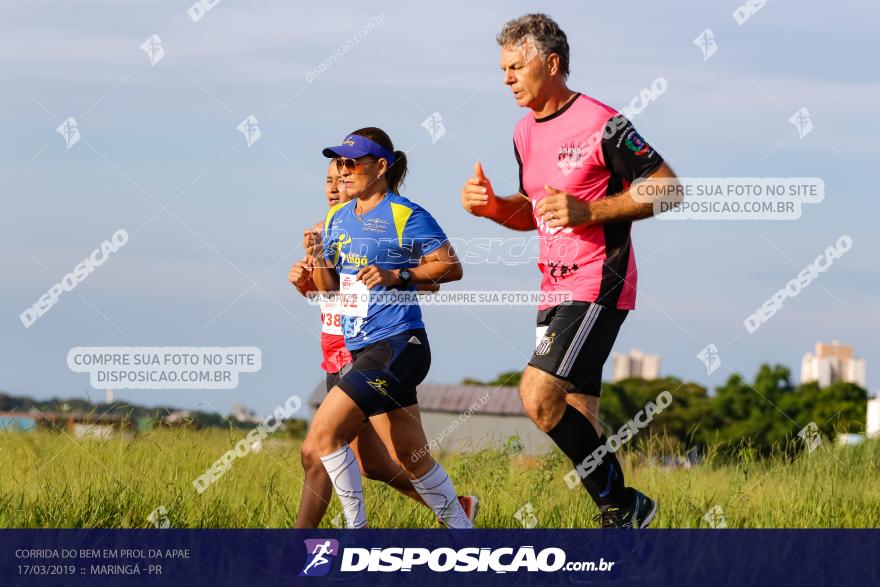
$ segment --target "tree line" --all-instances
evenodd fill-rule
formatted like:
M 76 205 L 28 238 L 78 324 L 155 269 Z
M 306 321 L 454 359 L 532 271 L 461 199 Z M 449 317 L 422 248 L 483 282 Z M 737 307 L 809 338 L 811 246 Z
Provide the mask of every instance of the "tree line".
M 839 433 L 865 431 L 867 390 L 852 383 L 838 382 L 821 389 L 816 382 L 794 385 L 787 366 L 763 364 L 750 383 L 738 374 L 733 374 L 711 394 L 701 385 L 671 377 L 652 380 L 632 378 L 613 383 L 603 382 L 599 416 L 608 434 L 616 432 L 663 391 L 670 391 L 673 398 L 671 404 L 653 417 L 650 423 L 639 433 L 634 442 L 659 436 L 671 443 L 671 449 L 684 453 L 694 449 L 704 450 L 711 446 L 723 452 L 737 452 L 747 448 L 765 456 L 775 449 L 794 450 L 801 440 L 797 434 L 813 421 L 825 439 L 832 439 Z M 511 371 L 500 374 L 495 380 L 485 382 L 466 378 L 462 384 L 496 386 L 518 386 L 522 372 Z

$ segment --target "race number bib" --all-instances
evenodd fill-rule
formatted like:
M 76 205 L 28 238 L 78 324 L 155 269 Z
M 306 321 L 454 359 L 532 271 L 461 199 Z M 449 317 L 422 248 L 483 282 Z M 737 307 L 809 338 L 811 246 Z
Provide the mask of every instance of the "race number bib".
M 322 323 L 322 332 L 328 334 L 341 336 L 343 334 L 341 324 L 341 302 L 338 294 L 328 294 L 323 296 L 320 304 Z
M 370 292 L 364 283 L 358 280 L 355 274 L 340 274 L 341 314 L 348 316 L 354 316 L 363 318 L 367 317 L 369 308 Z

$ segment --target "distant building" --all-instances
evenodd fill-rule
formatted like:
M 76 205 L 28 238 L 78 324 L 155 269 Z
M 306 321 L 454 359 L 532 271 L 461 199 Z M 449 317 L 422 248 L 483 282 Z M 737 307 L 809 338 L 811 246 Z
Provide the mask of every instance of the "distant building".
M 15 431 L 28 431 L 37 428 L 37 418 L 33 415 L 29 413 L 19 412 L 0 412 L 0 432 Z
M 639 378 L 649 380 L 657 379 L 659 377 L 660 365 L 660 355 L 654 355 L 644 354 L 637 349 L 633 349 L 627 354 L 616 353 L 612 354 L 613 364 L 612 382 L 616 382 L 629 378 Z
M 90 413 L 68 412 L 55 413 L 33 410 L 29 412 L 0 412 L 0 432 L 40 430 L 59 432 L 66 432 L 76 437 L 88 437 L 106 439 L 115 434 L 121 433 L 126 434 L 133 432 L 136 428 L 136 423 L 124 415 L 94 412 Z
M 816 342 L 815 353 L 808 353 L 803 356 L 801 368 L 801 383 L 817 382 L 820 387 L 826 387 L 836 382 L 841 381 L 853 383 L 862 387 L 866 387 L 865 364 L 863 359 L 853 357 L 853 350 L 851 346 L 842 344 L 835 339 L 831 344 Z
M 161 418 L 161 424 L 170 426 L 183 425 L 189 421 L 191 417 L 191 412 L 188 410 L 177 410 L 169 413 Z
M 198 430 L 202 427 L 193 419 L 192 414 L 189 410 L 174 410 L 163 416 L 157 417 L 147 417 L 139 419 L 138 424 L 138 431 L 145 432 L 157 427 L 176 428 L 186 428 L 194 430 Z
M 841 433 L 837 435 L 837 441 L 838 445 L 843 446 L 854 446 L 863 443 L 865 439 L 865 435 L 857 433 Z
M 233 407 L 233 410 L 231 416 L 237 421 L 243 423 L 254 423 L 260 421 L 255 412 L 247 408 L 240 403 L 236 403 Z
M 464 385 L 422 384 L 417 388 L 421 420 L 432 452 L 470 452 L 490 448 L 505 448 L 514 452 L 533 455 L 546 453 L 554 445 L 548 436 L 540 431 L 523 411 L 517 387 Z M 309 397 L 309 406 L 316 410 L 327 393 L 323 382 L 313 389 Z
M 867 406 L 866 427 L 866 436 L 869 438 L 874 438 L 880 436 L 880 397 L 868 398 Z

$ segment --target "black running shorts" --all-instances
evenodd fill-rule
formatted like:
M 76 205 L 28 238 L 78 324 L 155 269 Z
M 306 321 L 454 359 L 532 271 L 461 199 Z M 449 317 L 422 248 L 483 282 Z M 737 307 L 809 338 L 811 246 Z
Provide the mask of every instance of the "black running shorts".
M 570 302 L 539 311 L 537 319 L 536 346 L 529 365 L 569 382 L 575 387 L 571 392 L 595 396 L 600 396 L 603 365 L 607 359 L 628 311 L 611 308 L 588 302 Z
M 360 408 L 367 417 L 416 404 L 416 386 L 423 381 L 429 370 L 431 359 L 429 343 L 424 329 L 415 329 L 383 339 L 366 347 L 351 352 L 353 361 L 340 371 L 341 376 L 336 383 Z

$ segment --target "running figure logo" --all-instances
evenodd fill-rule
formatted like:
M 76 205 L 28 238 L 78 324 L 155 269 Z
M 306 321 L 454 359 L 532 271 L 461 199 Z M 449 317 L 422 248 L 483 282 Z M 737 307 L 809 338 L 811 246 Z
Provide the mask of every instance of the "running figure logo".
M 152 67 L 156 65 L 164 56 L 165 52 L 162 46 L 162 42 L 159 36 L 153 33 L 143 44 L 139 45 L 141 49 L 146 52 L 149 57 L 150 65 Z
M 237 128 L 246 138 L 247 147 L 249 148 L 261 138 L 261 131 L 257 119 L 252 115 L 250 115 L 240 123 Z
M 374 379 L 376 380 L 367 381 L 367 383 L 370 387 L 374 389 L 384 396 L 388 396 L 387 385 L 388 384 L 387 380 L 381 379 Z
M 698 37 L 693 40 L 693 43 L 699 47 L 703 54 L 704 61 L 708 60 L 711 56 L 715 54 L 717 50 L 717 44 L 715 40 L 714 34 L 711 29 L 705 29 Z
M 56 128 L 56 132 L 60 134 L 64 139 L 66 144 L 66 148 L 69 149 L 75 145 L 80 139 L 80 133 L 77 122 L 73 117 L 68 117 L 63 123 Z
M 427 130 L 431 138 L 433 144 L 445 135 L 446 130 L 443 124 L 442 117 L 438 112 L 434 112 L 422 122 L 421 126 Z
M 707 370 L 707 375 L 710 375 L 721 366 L 721 359 L 717 347 L 713 344 L 708 344 L 696 357 L 703 362 Z
M 307 555 L 306 563 L 299 576 L 323 576 L 327 574 L 331 568 L 333 559 L 339 554 L 339 544 L 337 540 L 333 539 L 305 539 L 305 544 Z
M 811 120 L 809 111 L 805 108 L 800 108 L 795 114 L 791 116 L 789 120 L 796 128 L 800 139 L 802 139 L 810 133 L 813 128 L 813 124 Z

